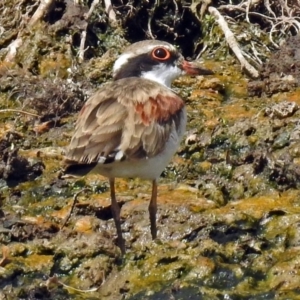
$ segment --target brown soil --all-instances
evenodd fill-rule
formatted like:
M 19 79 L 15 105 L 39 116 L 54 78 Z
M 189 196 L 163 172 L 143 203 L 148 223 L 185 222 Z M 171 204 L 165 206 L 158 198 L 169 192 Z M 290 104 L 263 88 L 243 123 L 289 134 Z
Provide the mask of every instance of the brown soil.
M 300 86 L 300 35 L 289 37 L 286 41 L 280 48 L 280 49 L 270 56 L 269 61 L 262 67 L 260 80 L 253 81 L 249 83 L 248 88 L 249 94 L 252 96 L 261 96 L 265 95 L 269 96 L 276 93 L 290 91 Z
M 107 179 L 95 175 L 74 179 L 63 179 L 59 176 L 63 150 L 72 135 L 78 112 L 87 98 L 103 83 L 111 79 L 111 66 L 117 55 L 128 42 L 146 38 L 148 22 L 153 6 L 151 1 L 138 3 L 137 8 L 115 2 L 116 11 L 125 15 L 121 21 L 128 31 L 110 25 L 100 4 L 90 19 L 84 19 L 89 5 L 76 5 L 74 0 L 57 0 L 43 20 L 32 29 L 28 30 L 26 18 L 32 17 L 36 1 L 18 1 L 18 10 L 25 18 L 17 14 L 12 1 L 4 0 L 6 13 L 0 28 L 11 29 L 1 32 L 0 48 L 5 48 L 15 39 L 20 29 L 24 38 L 14 63 L 0 62 L 0 109 L 12 108 L 19 111 L 0 111 L 0 299 L 132 299 L 188 299 L 192 294 L 198 299 L 295 299 L 299 298 L 300 192 L 300 133 L 299 58 L 299 36 L 291 37 L 270 59 L 262 69 L 261 80 L 249 83 L 247 95 L 247 79 L 240 71 L 235 59 L 230 57 L 218 57 L 219 61 L 206 62 L 216 73 L 215 78 L 182 78 L 175 83 L 174 88 L 186 100 L 189 118 L 186 136 L 177 154 L 162 175 L 159 187 L 158 212 L 158 239 L 152 242 L 149 226 L 148 206 L 151 190 L 151 183 L 138 180 L 118 180 L 116 188 L 121 210 L 122 230 L 126 240 L 126 255 L 122 258 L 116 243 L 116 233 L 111 213 Z M 193 56 L 197 47 L 202 46 L 195 39 L 201 35 L 201 23 L 186 7 L 171 1 L 162 3 L 153 16 L 152 30 L 160 38 L 178 44 L 186 55 Z M 84 62 L 78 62 L 77 55 L 83 28 L 88 28 Z M 219 37 L 214 42 L 218 45 L 225 38 Z M 14 23 L 17 18 L 23 26 Z M 1 60 L 6 55 L 0 52 Z

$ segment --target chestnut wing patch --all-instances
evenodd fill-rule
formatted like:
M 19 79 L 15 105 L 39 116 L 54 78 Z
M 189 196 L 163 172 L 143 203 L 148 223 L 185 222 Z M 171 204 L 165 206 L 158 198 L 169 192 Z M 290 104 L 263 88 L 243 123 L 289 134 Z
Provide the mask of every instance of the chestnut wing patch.
M 149 125 L 153 120 L 159 122 L 157 123 L 164 124 L 173 121 L 179 111 L 183 109 L 184 103 L 181 98 L 174 94 L 172 96 L 168 95 L 164 95 L 158 94 L 156 98 L 150 97 L 148 101 L 143 103 L 136 103 L 135 108 L 136 112 L 139 114 L 144 125 Z
M 131 142 L 129 144 L 134 145 L 133 138 L 138 136 L 138 140 L 135 147 L 129 147 L 125 153 L 130 157 L 134 158 L 149 157 L 155 156 L 163 150 L 171 134 L 172 130 L 179 128 L 182 114 L 183 114 L 184 103 L 182 99 L 176 95 L 168 91 L 168 95 L 158 94 L 155 98 L 151 97 L 143 103 L 137 103 L 134 105 L 135 115 L 135 124 L 134 131 L 131 138 Z
M 120 80 L 106 86 L 106 90 L 101 90 L 89 99 L 82 109 L 79 115 L 74 135 L 67 150 L 65 163 L 70 167 L 76 165 L 76 168 L 82 165 L 86 170 L 90 166 L 98 163 L 107 164 L 115 161 L 132 160 L 140 159 L 154 156 L 163 151 L 164 147 L 172 132 L 180 127 L 181 117 L 183 114 L 184 103 L 182 99 L 168 89 L 146 80 L 143 85 L 144 89 L 142 94 L 141 85 L 138 90 L 136 79 L 126 78 L 126 84 Z

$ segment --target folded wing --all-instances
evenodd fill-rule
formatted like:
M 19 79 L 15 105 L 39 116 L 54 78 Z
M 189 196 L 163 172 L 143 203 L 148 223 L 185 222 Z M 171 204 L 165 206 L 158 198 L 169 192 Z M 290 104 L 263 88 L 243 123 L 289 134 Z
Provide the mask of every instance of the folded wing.
M 132 160 L 155 156 L 163 150 L 167 141 L 170 137 L 171 131 L 180 127 L 180 117 L 183 111 L 184 103 L 181 98 L 167 88 L 163 86 L 146 79 L 136 78 L 125 78 L 106 85 L 92 96 L 86 103 L 79 114 L 74 134 L 66 153 L 65 162 L 67 166 L 66 171 L 67 172 L 74 167 L 92 168 L 98 163 L 108 164 L 115 161 Z

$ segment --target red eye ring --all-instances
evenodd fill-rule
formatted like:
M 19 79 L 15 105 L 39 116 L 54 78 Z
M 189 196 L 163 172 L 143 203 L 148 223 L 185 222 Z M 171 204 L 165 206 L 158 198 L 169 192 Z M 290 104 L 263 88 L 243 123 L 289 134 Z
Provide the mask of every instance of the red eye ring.
M 168 60 L 171 56 L 171 55 L 170 51 L 165 48 L 161 47 L 158 47 L 154 48 L 151 55 L 153 56 L 151 57 L 157 60 L 162 61 Z

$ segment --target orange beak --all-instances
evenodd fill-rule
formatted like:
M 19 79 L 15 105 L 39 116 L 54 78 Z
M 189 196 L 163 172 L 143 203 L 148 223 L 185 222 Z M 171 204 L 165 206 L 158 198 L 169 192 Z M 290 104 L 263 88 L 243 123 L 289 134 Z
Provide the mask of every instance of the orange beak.
M 189 62 L 185 60 L 183 60 L 179 67 L 187 74 L 190 75 L 213 75 L 214 73 L 214 72 L 208 69 L 206 69 L 199 67 L 199 65 L 194 62 Z

